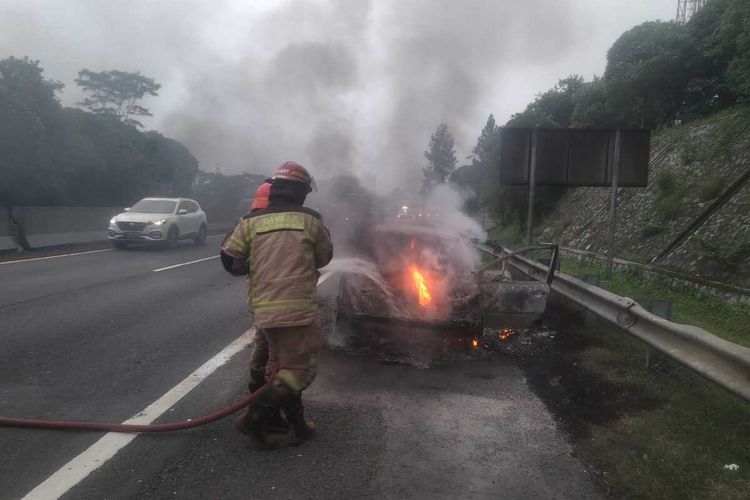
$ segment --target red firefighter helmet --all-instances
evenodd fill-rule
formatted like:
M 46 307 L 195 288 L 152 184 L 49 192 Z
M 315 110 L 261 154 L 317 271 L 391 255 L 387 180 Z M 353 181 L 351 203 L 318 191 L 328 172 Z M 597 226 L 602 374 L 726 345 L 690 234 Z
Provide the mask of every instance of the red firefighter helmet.
M 269 200 L 271 185 L 269 182 L 265 182 L 259 186 L 256 191 L 251 205 L 251 211 L 254 210 L 266 208 L 269 206 Z
M 304 167 L 298 163 L 293 161 L 287 161 L 278 167 L 276 174 L 271 179 L 285 179 L 304 183 L 312 190 L 315 186 L 314 179 Z

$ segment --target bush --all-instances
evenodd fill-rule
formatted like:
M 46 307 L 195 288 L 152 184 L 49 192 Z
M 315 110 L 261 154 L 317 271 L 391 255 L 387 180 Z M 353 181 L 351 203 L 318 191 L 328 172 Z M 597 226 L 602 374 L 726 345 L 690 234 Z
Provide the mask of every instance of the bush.
M 672 171 L 668 169 L 663 169 L 658 172 L 655 179 L 655 190 L 656 208 L 659 214 L 666 220 L 672 220 L 677 218 L 681 212 L 681 202 L 684 192 L 684 186 L 680 178 Z
M 668 195 L 675 192 L 679 184 L 679 180 L 676 174 L 672 170 L 666 169 L 662 169 L 656 174 L 655 181 L 655 185 L 657 192 L 657 197 L 660 195 Z
M 736 268 L 745 261 L 750 258 L 750 237 L 746 236 L 744 238 L 740 238 L 729 241 L 708 240 L 701 238 L 697 238 L 697 244 L 701 249 L 704 256 L 716 263 L 724 270 L 730 271 Z
M 680 157 L 681 163 L 686 164 L 693 163 L 691 162 L 696 161 L 698 154 L 697 147 L 693 141 L 687 140 L 689 141 L 685 144 L 680 153 Z
M 641 233 L 643 238 L 650 238 L 659 234 L 664 231 L 664 227 L 661 225 L 649 224 L 642 229 Z
M 657 207 L 659 212 L 665 220 L 674 220 L 681 214 L 681 196 L 677 194 L 673 194 L 657 201 Z
M 709 177 L 698 182 L 698 196 L 700 201 L 704 202 L 715 199 L 722 191 L 722 180 L 717 177 Z

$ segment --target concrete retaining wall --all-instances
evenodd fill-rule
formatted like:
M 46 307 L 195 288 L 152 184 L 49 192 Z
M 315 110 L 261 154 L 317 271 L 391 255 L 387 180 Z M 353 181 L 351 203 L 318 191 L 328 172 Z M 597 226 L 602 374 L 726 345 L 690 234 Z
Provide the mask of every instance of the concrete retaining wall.
M 0 209 L 0 250 L 15 248 L 15 245 L 11 236 L 11 232 L 10 221 L 7 215 L 5 210 Z
M 34 248 L 75 243 L 102 241 L 106 239 L 106 231 L 109 219 L 114 215 L 122 211 L 122 207 L 14 207 L 13 212 L 15 217 L 24 227 L 29 244 Z M 12 236 L 12 228 L 7 214 L 3 210 L 0 214 L 0 250 L 7 250 L 17 248 Z

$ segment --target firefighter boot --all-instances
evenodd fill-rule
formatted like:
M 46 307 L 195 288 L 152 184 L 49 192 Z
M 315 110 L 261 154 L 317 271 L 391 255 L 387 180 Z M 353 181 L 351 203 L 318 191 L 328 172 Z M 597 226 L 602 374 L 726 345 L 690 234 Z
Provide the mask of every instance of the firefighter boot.
M 268 424 L 268 432 L 286 434 L 289 428 L 287 421 L 282 416 L 278 408 L 275 413 L 270 417 Z M 251 393 L 255 392 L 262 388 L 266 383 L 264 370 L 251 370 L 250 373 L 251 377 L 248 386 L 248 391 Z
M 238 419 L 235 425 L 236 429 L 244 434 L 249 435 L 253 444 L 257 449 L 266 450 L 276 448 L 279 443 L 269 438 L 268 424 L 273 415 L 278 412 L 281 405 L 288 397 L 288 392 L 284 386 L 280 384 L 269 385 L 265 386 L 261 389 L 257 399 L 250 405 L 243 416 Z
M 251 393 L 255 392 L 265 385 L 265 370 L 250 370 L 250 380 L 248 384 L 248 391 Z
M 298 446 L 304 441 L 313 437 L 315 432 L 314 424 L 305 420 L 304 415 L 304 411 L 301 394 L 291 396 L 283 407 L 287 419 L 289 423 L 289 436 L 288 443 L 293 446 Z

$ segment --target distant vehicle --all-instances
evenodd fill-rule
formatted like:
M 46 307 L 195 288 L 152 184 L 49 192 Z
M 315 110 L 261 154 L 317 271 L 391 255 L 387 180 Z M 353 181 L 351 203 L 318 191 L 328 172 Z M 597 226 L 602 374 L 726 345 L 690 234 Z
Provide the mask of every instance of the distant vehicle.
M 192 239 L 197 245 L 205 244 L 207 231 L 207 219 L 205 213 L 196 201 L 184 198 L 144 198 L 110 220 L 106 236 L 115 248 L 124 249 L 131 243 L 157 243 L 173 248 L 179 240 Z

